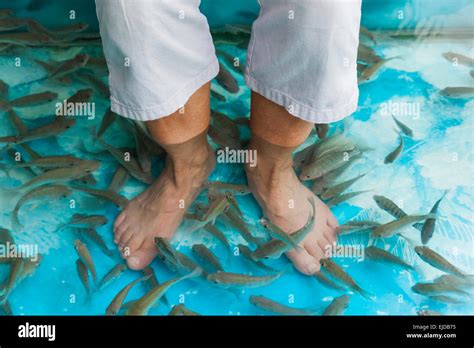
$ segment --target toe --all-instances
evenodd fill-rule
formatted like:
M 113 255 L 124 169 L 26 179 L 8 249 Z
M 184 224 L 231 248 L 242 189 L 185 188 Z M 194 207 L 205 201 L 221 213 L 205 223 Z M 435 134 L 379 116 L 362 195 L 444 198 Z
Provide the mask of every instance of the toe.
M 134 235 L 129 241 L 125 243 L 124 249 L 122 251 L 123 256 L 126 258 L 130 256 L 136 252 L 142 245 L 144 241 L 140 236 L 138 236 Z
M 130 241 L 134 234 L 133 231 L 134 231 L 133 228 L 132 228 L 128 226 L 124 226 L 123 230 L 118 238 L 118 245 L 122 247 L 123 247 Z
M 114 228 L 114 241 L 117 245 L 118 244 L 121 242 L 122 242 L 124 235 L 127 231 L 128 227 L 125 223 L 122 223 L 121 225 L 116 228 Z
M 113 226 L 115 230 L 116 229 L 117 229 L 124 220 L 125 220 L 126 214 L 125 210 L 123 211 L 122 211 L 116 219 Z
M 153 245 L 149 245 L 143 244 L 140 248 L 129 257 L 127 259 L 127 263 L 129 268 L 133 270 L 141 270 L 150 264 L 157 254 L 155 247 Z
M 318 265 L 321 259 L 325 258 L 325 249 L 321 249 L 317 241 L 307 241 L 305 244 L 305 248 L 310 255 L 316 260 L 318 261 Z
M 304 274 L 308 275 L 312 275 L 317 272 L 320 268 L 319 262 L 305 250 L 301 250 L 299 251 L 291 251 L 286 254 L 289 259 L 290 259 L 297 270 Z
M 339 224 L 337 220 L 330 210 L 328 213 L 327 219 L 327 223 L 330 228 L 334 230 L 339 226 Z
M 327 227 L 323 229 L 318 237 L 317 242 L 316 242 L 319 246 L 321 250 L 325 251 L 328 248 L 332 246 L 333 240 L 330 238 L 325 237 L 331 234 L 331 230 L 330 228 L 326 226 Z

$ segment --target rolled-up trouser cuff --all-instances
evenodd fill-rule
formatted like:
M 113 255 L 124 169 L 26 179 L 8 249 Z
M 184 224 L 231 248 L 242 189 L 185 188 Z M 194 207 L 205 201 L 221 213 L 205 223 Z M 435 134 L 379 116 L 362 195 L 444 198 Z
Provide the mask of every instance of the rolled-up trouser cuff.
M 219 71 L 219 65 L 217 57 L 210 65 L 195 78 L 189 82 L 177 93 L 165 103 L 151 107 L 146 109 L 142 108 L 134 108 L 122 104 L 111 95 L 111 110 L 116 113 L 124 117 L 140 121 L 149 121 L 158 119 L 169 115 L 173 113 L 185 104 L 195 91 L 208 82 L 215 78 Z
M 291 96 L 273 89 L 264 85 L 250 76 L 246 76 L 245 80 L 248 87 L 253 91 L 261 95 L 267 99 L 283 107 L 292 115 L 306 121 L 314 123 L 328 123 L 340 121 L 357 110 L 359 93 L 359 89 L 355 89 L 355 92 L 347 103 L 340 105 L 336 108 L 328 109 L 318 109 L 303 104 L 297 101 Z

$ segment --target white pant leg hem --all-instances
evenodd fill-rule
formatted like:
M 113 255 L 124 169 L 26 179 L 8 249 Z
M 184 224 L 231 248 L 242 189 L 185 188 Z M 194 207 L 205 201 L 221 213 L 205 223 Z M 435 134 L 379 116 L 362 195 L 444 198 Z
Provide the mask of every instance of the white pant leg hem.
M 248 87 L 255 92 L 258 93 L 267 99 L 283 107 L 292 115 L 303 120 L 314 123 L 330 123 L 339 121 L 350 115 L 357 110 L 359 91 L 357 88 L 348 102 L 336 108 L 328 109 L 319 109 L 305 105 L 288 95 L 279 91 L 277 91 L 264 85 L 247 74 L 245 77 L 245 81 Z
M 135 120 L 142 121 L 149 121 L 159 119 L 170 115 L 183 106 L 184 106 L 189 99 L 201 86 L 215 78 L 219 71 L 219 64 L 217 58 L 204 70 L 197 76 L 189 82 L 169 100 L 165 103 L 147 108 L 136 108 L 125 105 L 111 95 L 111 110 L 121 116 Z

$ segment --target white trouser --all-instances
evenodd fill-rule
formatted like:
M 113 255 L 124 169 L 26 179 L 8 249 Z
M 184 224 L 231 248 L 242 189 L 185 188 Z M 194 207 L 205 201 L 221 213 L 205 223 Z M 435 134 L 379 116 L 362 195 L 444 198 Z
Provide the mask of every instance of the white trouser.
M 253 25 L 250 43 L 248 48 L 245 78 L 247 85 L 254 91 L 274 102 L 285 107 L 292 115 L 311 122 L 326 123 L 342 119 L 356 110 L 358 98 L 356 66 L 361 7 L 361 0 L 258 0 L 261 6 L 260 15 Z M 112 110 L 125 117 L 145 121 L 157 119 L 171 114 L 183 106 L 194 92 L 217 75 L 219 66 L 206 18 L 199 10 L 200 0 L 96 0 L 97 9 L 104 52 L 110 73 L 109 78 Z M 216 1 L 216 5 L 226 3 Z

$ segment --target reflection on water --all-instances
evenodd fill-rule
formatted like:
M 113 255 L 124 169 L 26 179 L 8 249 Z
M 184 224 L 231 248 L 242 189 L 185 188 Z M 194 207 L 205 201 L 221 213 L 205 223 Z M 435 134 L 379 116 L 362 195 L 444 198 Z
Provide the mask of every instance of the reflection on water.
M 329 127 L 329 137 L 343 136 L 364 149 L 363 153 L 339 175 L 327 175 L 327 182 L 307 181 L 308 185 L 324 195 L 323 187 L 330 187 L 361 175 L 353 184 L 338 192 L 332 210 L 342 225 L 359 221 L 385 223 L 393 220 L 393 214 L 382 209 L 373 196 L 388 198 L 406 214 L 427 214 L 441 197 L 434 232 L 427 245 L 466 273 L 473 273 L 473 254 L 472 250 L 474 202 L 472 193 L 473 155 L 473 109 L 474 67 L 473 26 L 468 26 L 474 6 L 446 1 L 411 1 L 404 7 L 390 6 L 368 1 L 364 8 L 363 24 L 386 20 L 385 29 L 362 31 L 359 53 L 360 93 L 359 110 L 352 116 Z M 33 159 L 29 147 L 40 155 L 71 155 L 91 160 L 100 159 L 100 168 L 93 173 L 96 183 L 88 181 L 85 187 L 107 188 L 117 167 L 117 161 L 101 149 L 91 135 L 99 129 L 108 104 L 103 85 L 107 80 L 99 42 L 93 31 L 78 32 L 55 33 L 62 43 L 27 42 L 29 48 L 7 38 L 11 31 L 0 32 L 0 77 L 9 87 L 1 98 L 11 101 L 23 96 L 49 91 L 58 95 L 42 95 L 35 101 L 17 101 L 13 110 L 29 130 L 50 123 L 55 101 L 61 101 L 84 89 L 78 98 L 92 97 L 97 117 L 78 117 L 72 128 L 53 137 L 26 143 L 28 147 L 14 146 L 29 161 Z M 77 255 L 72 244 L 76 236 L 72 229 L 57 230 L 60 225 L 70 220 L 73 214 L 96 214 L 106 216 L 108 223 L 95 226 L 108 248 L 113 248 L 111 227 L 118 210 L 114 205 L 76 189 L 68 197 L 32 199 L 21 207 L 17 216 L 25 230 L 12 233 L 17 244 L 38 245 L 43 256 L 37 269 L 11 292 L 8 301 L 14 314 L 102 314 L 116 293 L 138 275 L 128 270 L 105 289 L 87 295 L 75 270 Z M 341 245 L 360 247 L 377 246 L 403 259 L 413 270 L 360 257 L 334 259 L 365 290 L 375 298 L 373 302 L 351 292 L 346 315 L 415 314 L 422 308 L 448 314 L 474 314 L 473 308 L 464 293 L 450 289 L 425 296 L 410 289 L 417 283 L 433 281 L 444 273 L 426 262 L 415 253 L 415 246 L 421 245 L 420 229 L 408 224 L 392 237 L 375 239 L 366 231 L 347 233 L 340 237 Z M 186 307 L 203 314 L 264 314 L 248 301 L 249 295 L 262 295 L 294 308 L 319 308 L 327 305 L 342 292 L 324 286 L 315 279 L 289 270 L 284 276 L 266 287 L 243 290 L 240 294 L 215 287 L 205 281 L 185 281 L 170 289 L 166 296 L 170 304 L 185 303 Z M 249 113 L 249 91 L 244 85 L 240 67 L 233 65 L 236 57 L 244 65 L 249 29 L 246 25 L 213 29 L 213 34 L 221 61 L 240 85 L 239 92 L 231 94 L 213 80 L 211 108 L 238 120 L 241 141 L 248 139 L 249 131 L 241 117 Z M 223 244 L 203 229 L 189 233 L 193 226 L 192 220 L 183 224 L 172 244 L 189 256 L 192 244 L 203 243 L 218 256 L 227 271 L 260 274 L 269 272 L 255 266 L 233 250 L 236 245 L 245 241 L 234 227 L 218 219 L 216 226 L 225 233 L 232 248 L 229 252 Z M 0 226 L 11 229 L 12 213 L 19 195 L 12 188 L 26 182 L 39 173 L 38 169 L 12 168 L 8 153 L 3 152 L 0 184 L 2 188 Z M 71 59 L 84 52 L 95 58 L 76 72 L 71 84 L 48 78 L 48 64 Z M 247 194 L 236 198 L 252 233 L 268 238 L 258 223 L 261 213 L 254 200 Z M 108 256 L 92 237 L 86 240 L 100 278 L 119 261 L 117 255 Z M 104 132 L 103 139 L 116 147 L 135 148 L 134 135 L 115 122 Z M 210 180 L 244 183 L 243 169 L 238 165 L 219 163 Z M 3 101 L 0 122 L 1 136 L 21 134 L 21 126 L 7 110 Z M 118 192 L 129 199 L 144 189 L 144 184 L 132 178 Z M 175 273 L 157 260 L 153 265 L 159 282 L 171 278 Z M 128 299 L 134 299 L 144 294 L 147 285 L 139 283 L 130 293 Z M 264 261 L 271 268 L 284 269 L 287 259 Z M 297 152 L 315 143 L 319 136 L 314 132 Z M 151 314 L 167 314 L 171 308 L 161 305 L 151 310 Z M 162 167 L 162 159 L 156 156 L 154 166 L 155 175 Z M 2 276 L 7 277 L 11 267 L 1 263 Z M 211 139 L 216 147 L 221 139 L 213 135 Z M 197 200 L 207 203 L 205 191 Z M 250 14 L 238 13 L 236 20 Z M 334 198 L 327 190 L 324 197 Z M 472 294 L 472 287 L 462 289 Z

